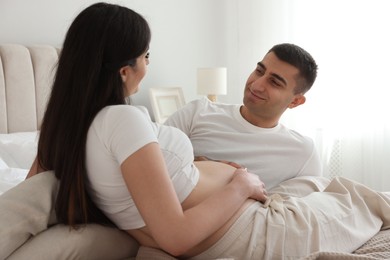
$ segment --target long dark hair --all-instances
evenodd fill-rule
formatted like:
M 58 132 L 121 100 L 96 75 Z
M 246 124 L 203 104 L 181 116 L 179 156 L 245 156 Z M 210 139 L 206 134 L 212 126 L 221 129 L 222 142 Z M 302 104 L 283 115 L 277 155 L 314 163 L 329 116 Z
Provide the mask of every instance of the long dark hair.
M 41 127 L 41 131 L 38 146 L 38 163 L 44 170 L 54 170 L 56 176 L 60 181 L 60 186 L 55 206 L 57 217 L 60 222 L 74 227 L 78 224 L 83 224 L 91 222 L 106 223 L 111 223 L 91 200 L 86 189 L 86 139 L 89 128 L 96 114 L 105 106 L 125 103 L 123 84 L 119 74 L 119 69 L 127 60 L 134 60 L 148 49 L 151 37 L 150 29 L 146 20 L 139 14 L 125 7 L 104 3 L 96 3 L 86 8 L 75 18 L 66 35 L 59 59 L 56 74 L 51 93 Z

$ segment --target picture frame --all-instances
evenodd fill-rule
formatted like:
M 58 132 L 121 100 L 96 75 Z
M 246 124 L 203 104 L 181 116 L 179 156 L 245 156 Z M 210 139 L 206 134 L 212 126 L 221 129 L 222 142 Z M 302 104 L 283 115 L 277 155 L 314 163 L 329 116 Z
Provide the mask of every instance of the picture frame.
M 164 123 L 167 118 L 173 113 L 184 105 L 185 101 L 182 88 L 180 87 L 154 87 L 149 89 L 149 95 L 152 108 L 154 116 L 155 123 Z

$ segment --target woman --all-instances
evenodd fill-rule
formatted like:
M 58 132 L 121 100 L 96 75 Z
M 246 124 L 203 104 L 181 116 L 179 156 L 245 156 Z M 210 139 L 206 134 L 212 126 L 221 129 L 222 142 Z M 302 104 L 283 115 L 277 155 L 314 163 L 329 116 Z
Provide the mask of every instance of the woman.
M 145 74 L 149 59 L 148 49 L 150 38 L 150 32 L 147 22 L 138 14 L 126 8 L 109 4 L 98 3 L 91 6 L 80 13 L 70 27 L 64 42 L 52 91 L 42 125 L 38 148 L 38 156 L 28 176 L 53 168 L 61 184 L 56 204 L 56 211 L 60 221 L 70 225 L 92 222 L 108 222 L 106 215 L 120 228 L 125 229 L 143 245 L 158 246 L 175 255 L 181 255 L 208 238 L 223 231 L 245 207 L 249 198 L 265 201 L 266 197 L 262 182 L 255 176 L 242 169 L 227 168 L 223 175 L 204 175 L 215 166 L 210 163 L 203 163 L 197 168 L 192 163 L 193 157 L 191 144 L 184 134 L 172 128 L 152 124 L 138 108 L 125 104 L 125 97 L 137 92 L 139 84 Z M 90 197 L 105 214 L 101 214 L 92 204 Z M 195 237 L 188 237 L 189 231 Z M 208 219 L 203 215 L 207 210 Z M 170 175 L 174 180 L 172 185 Z
M 228 165 L 215 162 L 193 162 L 192 146 L 187 137 L 177 129 L 153 124 L 144 112 L 137 108 L 125 104 L 125 97 L 134 94 L 146 72 L 149 61 L 148 47 L 150 40 L 150 31 L 147 22 L 138 14 L 124 7 L 102 3 L 97 3 L 87 8 L 78 15 L 70 27 L 64 42 L 51 95 L 41 128 L 37 157 L 27 177 L 52 169 L 60 180 L 60 188 L 56 203 L 56 212 L 59 220 L 74 227 L 91 222 L 112 223 L 130 234 L 142 245 L 161 249 L 174 256 L 204 259 L 222 257 L 235 257 L 239 259 L 256 259 L 290 255 L 305 255 L 315 249 L 312 234 L 306 233 L 303 237 L 312 244 L 293 250 L 283 247 L 270 253 L 269 246 L 275 249 L 278 244 L 273 242 L 285 238 L 288 226 L 279 224 L 281 213 L 294 230 L 302 220 L 307 222 L 307 230 L 318 230 L 308 219 L 317 217 L 304 215 L 309 199 L 283 202 L 268 200 L 263 184 L 256 175 L 249 173 L 244 169 L 236 169 Z M 389 212 L 387 201 L 382 201 L 383 208 Z M 295 206 L 294 216 L 288 215 Z M 267 200 L 267 206 L 262 207 L 261 203 Z M 371 229 L 378 229 L 379 221 Z M 324 228 L 328 225 L 316 225 Z M 273 232 L 276 236 L 270 237 Z

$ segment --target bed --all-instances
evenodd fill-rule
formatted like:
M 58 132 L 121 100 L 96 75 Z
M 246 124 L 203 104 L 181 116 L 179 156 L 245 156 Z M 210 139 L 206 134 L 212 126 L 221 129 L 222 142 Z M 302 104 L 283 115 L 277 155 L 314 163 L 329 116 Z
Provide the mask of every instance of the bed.
M 150 259 L 174 259 L 160 251 L 141 247 L 126 233 L 113 228 L 92 224 L 73 232 L 67 227 L 57 223 L 52 205 L 56 195 L 58 182 L 50 171 L 23 182 L 36 153 L 39 128 L 44 112 L 59 53 L 59 49 L 47 45 L 27 46 L 15 44 L 2 44 L 0 48 L 0 259 Z M 364 245 L 351 254 L 334 252 L 317 252 L 309 255 L 304 259 L 390 259 L 390 230 L 381 231 Z

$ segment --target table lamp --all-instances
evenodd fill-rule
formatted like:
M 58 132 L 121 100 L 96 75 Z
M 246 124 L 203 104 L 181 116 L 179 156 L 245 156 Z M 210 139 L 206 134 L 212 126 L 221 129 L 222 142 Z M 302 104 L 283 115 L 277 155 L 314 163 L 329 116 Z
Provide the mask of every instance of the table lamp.
M 214 102 L 217 100 L 217 95 L 227 95 L 227 69 L 223 67 L 219 67 L 217 68 L 198 68 L 197 73 L 197 90 L 198 94 L 203 95 L 207 95 L 208 99 Z

